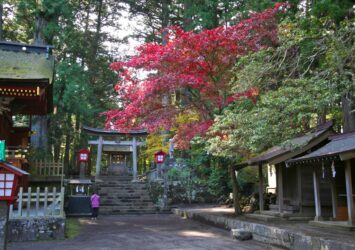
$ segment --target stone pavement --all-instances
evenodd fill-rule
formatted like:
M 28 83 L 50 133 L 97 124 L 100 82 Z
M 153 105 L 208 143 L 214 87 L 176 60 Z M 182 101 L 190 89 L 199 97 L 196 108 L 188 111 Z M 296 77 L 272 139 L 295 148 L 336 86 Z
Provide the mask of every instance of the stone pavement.
M 184 207 L 172 209 L 174 213 L 180 216 L 229 230 L 232 229 L 243 229 L 252 233 L 255 240 L 281 247 L 288 249 L 316 250 L 320 249 L 333 250 L 355 250 L 355 232 L 346 231 L 334 228 L 321 228 L 311 225 L 306 222 L 288 221 L 284 221 L 266 222 L 252 219 L 241 216 L 235 217 L 233 214 L 233 209 L 220 206 L 197 206 L 195 207 Z
M 250 250 L 275 249 L 275 248 L 253 240 L 249 241 L 241 242 L 232 239 L 229 232 L 227 231 L 189 220 L 186 220 L 170 214 L 157 214 L 153 215 L 122 215 L 102 216 L 96 221 L 92 221 L 88 218 L 80 219 L 82 226 L 79 236 L 74 239 L 69 240 L 13 243 L 8 243 L 8 249 L 13 250 L 22 250 L 26 249 L 41 250 L 55 249 L 66 250 L 76 250 L 83 249 L 88 250 L 92 249 L 99 250 L 119 249 L 126 250 L 206 250 L 220 250 L 229 249 Z

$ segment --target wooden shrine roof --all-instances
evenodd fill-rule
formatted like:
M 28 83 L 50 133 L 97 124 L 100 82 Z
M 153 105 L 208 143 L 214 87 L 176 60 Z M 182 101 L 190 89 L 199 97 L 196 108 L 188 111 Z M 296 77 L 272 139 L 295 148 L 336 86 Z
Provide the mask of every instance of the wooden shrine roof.
M 285 145 L 281 145 L 275 146 L 262 153 L 257 156 L 239 164 L 235 167 L 238 169 L 251 165 L 268 164 L 266 163 L 275 164 L 290 159 L 295 156 L 303 153 L 322 141 L 327 140 L 328 136 L 334 133 L 332 131 L 333 121 L 328 122 L 315 128 L 308 133 L 304 135 L 294 138 L 288 141 Z
M 51 46 L 44 46 L 32 45 L 17 43 L 6 42 L 0 41 L 0 79 L 21 79 L 34 80 L 35 83 L 38 80 L 47 80 L 48 84 L 52 82 L 53 78 L 54 61 L 53 57 L 50 53 Z
M 291 165 L 294 164 L 300 164 L 311 161 L 316 160 L 321 160 L 338 158 L 338 157 L 342 160 L 350 159 L 351 158 L 355 158 L 355 132 L 351 132 L 353 133 L 348 133 L 336 135 L 329 137 L 330 141 L 329 143 L 309 154 L 287 161 L 287 164 Z
M 46 114 L 52 111 L 52 85 L 54 70 L 54 59 L 50 52 L 51 46 L 32 45 L 17 43 L 0 41 L 0 97 L 11 98 L 11 114 L 40 115 Z
M 0 167 L 3 167 L 14 173 L 15 173 L 20 176 L 23 176 L 30 175 L 29 173 L 13 165 L 8 162 L 2 161 L 0 161 Z
M 109 136 L 122 135 L 132 135 L 130 136 L 137 135 L 146 135 L 148 134 L 147 130 L 141 129 L 143 130 L 128 130 L 122 131 L 124 130 L 111 130 L 95 128 L 90 127 L 86 126 L 83 126 L 83 130 L 90 134 L 97 135 Z

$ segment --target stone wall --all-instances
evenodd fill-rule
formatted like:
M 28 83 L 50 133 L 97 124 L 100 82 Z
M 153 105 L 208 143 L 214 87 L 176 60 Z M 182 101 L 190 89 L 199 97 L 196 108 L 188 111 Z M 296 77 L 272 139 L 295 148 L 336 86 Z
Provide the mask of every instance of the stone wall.
M 48 240 L 65 239 L 65 218 L 31 218 L 29 219 L 19 219 L 9 220 L 8 224 L 7 241 L 10 242 L 33 241 L 38 240 Z
M 298 249 L 307 250 L 317 250 L 321 249 L 328 250 L 355 250 L 355 245 L 344 242 L 341 239 L 337 240 L 330 240 L 325 238 L 305 235 L 305 234 L 267 225 L 239 220 L 226 217 L 181 209 L 172 209 L 172 212 L 179 216 L 186 218 L 195 220 L 206 224 L 230 230 L 233 229 L 241 229 L 252 233 L 253 239 L 259 241 L 285 249 L 300 250 Z

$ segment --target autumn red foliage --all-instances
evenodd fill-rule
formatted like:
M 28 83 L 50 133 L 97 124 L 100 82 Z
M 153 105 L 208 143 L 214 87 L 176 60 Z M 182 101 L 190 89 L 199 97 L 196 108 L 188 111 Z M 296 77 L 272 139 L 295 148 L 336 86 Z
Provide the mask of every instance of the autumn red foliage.
M 152 132 L 162 129 L 176 128 L 176 136 L 175 141 L 180 148 L 185 148 L 189 146 L 189 142 L 194 136 L 199 135 L 203 136 L 213 123 L 214 116 L 221 113 L 224 107 L 242 96 L 251 98 L 255 101 L 258 91 L 251 86 L 249 90 L 238 93 L 232 93 L 229 85 L 232 75 L 231 70 L 240 56 L 257 51 L 263 48 L 277 45 L 277 13 L 288 6 L 282 3 L 261 12 L 251 14 L 250 18 L 243 20 L 232 26 L 228 27 L 221 26 L 214 29 L 202 31 L 198 33 L 184 31 L 178 27 L 170 27 L 163 31 L 168 42 L 165 46 L 155 43 L 149 43 L 138 46 L 136 56 L 125 62 L 115 62 L 111 64 L 112 70 L 117 71 L 120 79 L 115 88 L 118 94 L 122 108 L 105 112 L 106 118 L 106 126 L 115 129 L 122 129 L 145 128 Z M 184 124 L 176 124 L 176 118 L 182 115 L 195 117 Z

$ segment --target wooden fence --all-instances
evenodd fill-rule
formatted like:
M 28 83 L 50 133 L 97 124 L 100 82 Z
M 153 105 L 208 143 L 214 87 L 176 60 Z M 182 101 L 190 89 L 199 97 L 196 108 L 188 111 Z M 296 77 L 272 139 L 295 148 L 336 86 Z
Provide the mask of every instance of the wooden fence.
M 35 161 L 31 162 L 30 169 L 32 170 L 29 172 L 35 176 L 62 176 L 63 172 L 63 162 L 47 161 L 38 160 L 40 161 Z
M 23 192 L 23 188 L 21 187 L 19 192 L 17 201 L 14 205 L 10 205 L 9 218 L 12 219 L 28 218 L 47 217 L 64 217 L 64 186 L 58 193 L 56 188 L 54 187 L 50 193 L 47 186 L 42 193 L 39 187 L 37 187 L 34 193 L 32 189 L 29 187 L 27 192 Z

